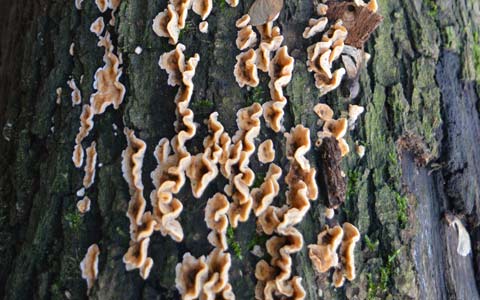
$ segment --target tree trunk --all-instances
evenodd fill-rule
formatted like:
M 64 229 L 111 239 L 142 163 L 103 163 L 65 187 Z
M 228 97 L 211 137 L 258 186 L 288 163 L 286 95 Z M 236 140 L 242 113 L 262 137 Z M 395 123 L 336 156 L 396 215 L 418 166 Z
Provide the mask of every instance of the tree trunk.
M 108 27 L 124 63 L 122 81 L 128 91 L 119 110 L 110 109 L 95 118 L 95 126 L 88 139 L 97 141 L 99 167 L 94 185 L 86 193 L 93 201 L 91 211 L 81 217 L 76 209 L 77 193 L 82 184 L 83 171 L 75 168 L 71 158 L 82 106 L 72 107 L 67 80 L 73 76 L 81 89 L 84 104 L 88 102 L 96 69 L 102 65 L 103 50 L 96 46 L 98 38 L 88 29 L 100 13 L 93 1 L 84 1 L 82 10 L 76 10 L 73 0 L 2 0 L 0 4 L 0 125 L 4 134 L 0 142 L 0 238 L 0 296 L 6 299 L 84 299 L 87 289 L 78 266 L 90 244 L 96 243 L 100 246 L 99 277 L 89 296 L 94 299 L 178 299 L 175 283 L 175 266 L 185 252 L 200 256 L 210 253 L 203 213 L 206 200 L 225 186 L 225 179 L 215 180 L 199 200 L 192 197 L 189 187 L 184 187 L 178 197 L 185 207 L 180 219 L 185 232 L 184 242 L 178 243 L 155 232 L 149 251 L 155 263 L 150 277 L 144 282 L 136 271 L 126 272 L 122 257 L 129 245 L 129 222 L 125 214 L 130 196 L 121 171 L 121 152 L 127 146 L 122 127 L 132 128 L 148 145 L 143 168 L 146 197 L 153 188 L 149 173 L 157 166 L 152 151 L 162 137 L 172 138 L 175 106 L 173 100 L 177 89 L 167 85 L 167 75 L 157 64 L 160 55 L 172 48 L 165 38 L 159 38 L 152 31 L 152 19 L 166 7 L 166 1 L 123 0 L 116 16 L 116 27 Z M 320 99 L 311 73 L 306 68 L 306 49 L 310 42 L 302 38 L 303 29 L 315 12 L 311 0 L 288 0 L 278 21 L 290 53 L 295 59 L 293 79 L 285 91 L 289 101 L 286 109 L 285 128 L 301 123 L 310 128 L 313 138 L 319 129 L 312 107 L 321 101 L 329 103 L 337 113 L 347 110 L 349 102 L 365 106 L 367 111 L 347 138 L 351 149 L 356 140 L 366 145 L 366 156 L 360 159 L 353 151 L 341 162 L 347 178 L 347 199 L 338 217 L 341 222 L 348 221 L 358 226 L 363 238 L 355 249 L 357 278 L 340 289 L 331 289 L 331 275 L 316 276 L 305 249 L 294 256 L 294 273 L 302 276 L 308 299 L 479 299 L 476 282 L 480 265 L 478 257 L 480 202 L 480 126 L 477 83 L 480 79 L 480 3 L 476 0 L 433 0 L 379 1 L 379 12 L 386 18 L 365 48 L 372 58 L 360 75 L 361 93 L 355 100 L 345 99 L 338 91 Z M 212 111 L 218 111 L 220 120 L 231 135 L 236 131 L 235 115 L 238 109 L 257 101 L 269 101 L 268 77 L 262 74 L 260 87 L 254 90 L 240 89 L 234 79 L 236 20 L 247 12 L 252 0 L 244 0 L 234 9 L 218 0 L 209 19 L 209 34 L 198 32 L 199 17 L 191 11 L 180 39 L 187 48 L 187 57 L 199 53 L 201 59 L 194 79 L 195 89 L 191 107 L 200 126 L 199 133 L 188 146 L 194 154 L 199 150 L 206 131 L 203 121 Z M 265 245 L 256 238 L 254 216 L 240 225 L 231 241 L 239 244 L 237 251 L 232 251 L 233 265 L 229 275 L 237 299 L 253 299 L 255 283 L 253 272 L 258 258 L 249 252 L 255 243 Z M 314 243 L 323 226 L 324 190 L 300 226 L 306 245 Z M 457 232 L 442 221 L 442 212 L 451 211 L 461 217 L 471 236 L 473 254 L 464 257 L 457 254 Z M 259 141 L 272 137 L 278 152 L 276 162 L 287 169 L 284 137 L 263 126 Z M 253 160 L 252 167 L 258 175 L 266 172 L 266 167 Z M 319 172 L 318 151 L 311 149 L 309 156 Z M 60 105 L 55 104 L 57 87 L 64 89 Z M 68 55 L 71 42 L 76 44 L 74 57 Z M 133 51 L 138 45 L 144 50 L 140 56 Z

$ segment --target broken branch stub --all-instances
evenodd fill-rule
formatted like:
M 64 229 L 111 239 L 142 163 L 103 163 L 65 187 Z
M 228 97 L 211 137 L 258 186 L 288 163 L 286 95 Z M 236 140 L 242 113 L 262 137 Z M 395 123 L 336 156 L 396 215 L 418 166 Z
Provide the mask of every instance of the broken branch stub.
M 341 150 L 338 141 L 333 137 L 325 137 L 323 140 L 319 150 L 322 169 L 321 175 L 321 179 L 327 191 L 327 201 L 326 206 L 329 208 L 337 208 L 345 201 L 346 191 L 346 183 L 341 174 L 342 173 L 340 164 L 341 162 Z

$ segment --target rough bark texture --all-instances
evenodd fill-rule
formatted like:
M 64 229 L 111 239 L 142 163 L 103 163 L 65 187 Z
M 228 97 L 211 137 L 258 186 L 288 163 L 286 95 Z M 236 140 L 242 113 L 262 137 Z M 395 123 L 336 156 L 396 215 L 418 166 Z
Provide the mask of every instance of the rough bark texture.
M 166 1 L 123 0 L 117 15 L 117 27 L 109 28 L 125 62 L 122 80 L 128 89 L 126 99 L 118 111 L 109 108 L 106 113 L 95 118 L 95 128 L 89 139 L 97 140 L 98 160 L 103 164 L 88 195 L 93 200 L 91 212 L 82 217 L 76 211 L 76 192 L 81 186 L 83 173 L 73 167 L 71 157 L 81 106 L 72 107 L 66 82 L 71 75 L 78 83 L 81 75 L 85 78 L 79 86 L 86 102 L 92 91 L 93 73 L 101 66 L 102 50 L 96 46 L 97 37 L 89 31 L 90 24 L 100 15 L 93 1 L 84 1 L 81 12 L 75 9 L 73 0 L 1 0 L 0 5 L 0 123 L 3 135 L 0 141 L 0 297 L 7 299 L 80 299 L 86 298 L 86 283 L 81 278 L 79 264 L 89 245 L 97 242 L 101 249 L 99 278 L 91 294 L 92 299 L 179 299 L 174 284 L 174 269 L 184 252 L 190 251 L 196 256 L 209 253 L 203 214 L 206 199 L 224 186 L 224 180 L 216 180 L 199 201 L 185 187 L 179 196 L 186 207 L 180 219 L 185 231 L 185 242 L 178 244 L 155 233 L 149 250 L 155 262 L 150 278 L 144 282 L 136 272 L 126 272 L 121 259 L 129 243 L 127 210 L 128 188 L 121 175 L 121 152 L 127 144 L 121 132 L 124 126 L 132 128 L 148 145 L 143 178 L 147 196 L 153 187 L 148 174 L 156 167 L 152 152 L 161 137 L 173 137 L 174 106 L 173 99 L 176 89 L 166 86 L 167 75 L 157 65 L 159 56 L 172 47 L 152 33 L 151 24 L 153 17 L 166 6 Z M 479 44 L 480 4 L 477 0 L 379 0 L 380 13 L 386 18 L 365 48 L 373 57 L 361 76 L 361 93 L 353 102 L 364 105 L 367 111 L 348 138 L 350 146 L 357 140 L 366 145 L 366 155 L 362 160 L 352 153 L 342 162 L 348 182 L 346 203 L 341 207 L 340 220 L 358 225 L 363 241 L 356 247 L 357 279 L 338 290 L 330 289 L 330 276 L 316 277 L 305 250 L 295 256 L 295 272 L 301 276 L 310 299 L 329 299 L 480 299 L 477 291 L 480 201 L 480 121 L 478 111 L 478 82 L 480 78 L 480 48 Z M 199 124 L 215 109 L 220 113 L 220 119 L 231 134 L 235 131 L 235 111 L 255 101 L 268 101 L 267 77 L 262 75 L 261 87 L 248 91 L 237 86 L 232 74 L 237 54 L 235 20 L 247 11 L 252 1 L 245 0 L 235 9 L 218 0 L 209 19 L 210 31 L 207 35 L 198 33 L 199 17 L 190 12 L 187 25 L 179 40 L 187 46 L 188 55 L 198 52 L 201 58 L 194 81 L 195 91 L 192 107 Z M 310 0 L 288 0 L 278 20 L 290 51 L 296 59 L 293 80 L 287 89 L 288 100 L 285 128 L 300 122 L 312 129 L 312 135 L 319 129 L 312 108 L 320 99 L 305 65 L 308 42 L 300 36 L 314 9 Z M 230 276 L 237 299 L 253 299 L 255 281 L 253 272 L 257 258 L 249 253 L 249 247 L 264 240 L 255 237 L 253 216 L 249 223 L 241 224 L 230 241 L 239 243 L 241 256 L 235 254 Z M 471 235 L 475 254 L 463 258 L 456 253 L 456 232 L 441 221 L 441 213 L 447 209 L 460 213 Z M 313 242 L 322 225 L 323 193 L 300 227 L 307 244 Z M 263 127 L 260 139 L 274 138 L 278 162 L 286 167 L 284 137 Z M 334 92 L 325 99 L 337 112 L 346 110 L 351 101 Z M 192 151 L 200 146 L 207 129 L 203 125 L 191 146 Z M 57 86 L 63 88 L 62 103 L 55 105 Z M 267 170 L 255 161 L 251 164 L 259 176 Z M 67 52 L 72 41 L 76 45 L 73 59 Z M 133 53 L 136 46 L 144 48 L 141 56 Z M 318 152 L 310 151 L 312 161 L 318 160 Z M 419 164 L 418 153 L 429 159 Z

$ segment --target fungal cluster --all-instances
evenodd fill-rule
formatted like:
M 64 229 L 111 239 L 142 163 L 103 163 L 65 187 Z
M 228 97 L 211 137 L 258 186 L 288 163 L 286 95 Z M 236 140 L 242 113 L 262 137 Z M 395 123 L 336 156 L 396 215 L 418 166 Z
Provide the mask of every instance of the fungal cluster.
M 96 0 L 95 3 L 101 14 L 97 19 L 93 21 L 89 30 L 99 38 L 97 46 L 104 48 L 103 63 L 103 67 L 98 68 L 94 75 L 93 86 L 95 92 L 89 96 L 89 104 L 83 104 L 80 116 L 80 125 L 75 140 L 72 157 L 73 164 L 77 168 L 84 167 L 83 187 L 77 192 L 77 196 L 81 198 L 77 203 L 76 207 L 81 214 L 85 214 L 89 212 L 92 203 L 91 198 L 85 195 L 85 191 L 91 188 L 95 181 L 96 169 L 99 166 L 97 154 L 97 145 L 95 140 L 91 140 L 89 146 L 84 150 L 85 141 L 88 137 L 94 126 L 94 116 L 104 113 L 107 107 L 111 105 L 116 109 L 118 109 L 124 98 L 126 90 L 124 85 L 119 81 L 122 74 L 122 63 L 121 54 L 117 53 L 114 46 L 104 21 L 105 13 L 109 10 L 111 14 L 109 24 L 110 26 L 114 26 L 115 22 L 114 12 L 118 9 L 121 0 Z M 89 248 L 81 264 L 82 277 L 87 281 L 88 289 L 89 293 L 98 275 L 98 262 L 100 251 L 98 244 L 92 244 Z M 74 78 L 72 78 L 66 82 L 72 91 L 71 96 L 72 106 L 74 107 L 83 103 L 82 93 Z M 78 10 L 82 10 L 82 4 L 83 0 L 75 0 L 75 6 Z M 69 50 L 69 55 L 74 56 L 74 43 L 72 43 Z M 80 85 L 83 80 L 83 74 L 80 78 Z
M 151 237 L 157 231 L 177 242 L 183 242 L 184 232 L 179 217 L 183 210 L 183 204 L 177 195 L 189 180 L 192 196 L 200 199 L 209 185 L 221 174 L 227 181 L 223 193 L 219 192 L 207 200 L 204 219 L 209 232 L 207 238 L 213 249 L 209 254 L 195 257 L 187 251 L 176 267 L 176 287 L 182 299 L 236 299 L 228 275 L 233 260 L 228 252 L 227 227 L 236 228 L 250 219 L 253 210 L 258 231 L 268 237 L 266 244 L 267 259 L 260 260 L 255 266 L 255 299 L 304 299 L 306 294 L 301 277 L 294 274 L 293 256 L 304 248 L 303 235 L 297 227 L 310 211 L 312 201 L 318 199 L 317 172 L 307 157 L 312 146 L 310 129 L 298 124 L 284 134 L 288 171 L 284 178 L 287 188 L 284 205 L 277 205 L 275 200 L 279 195 L 283 168 L 276 164 L 274 144 L 271 139 L 262 141 L 257 147 L 256 142 L 261 130 L 261 117 L 274 134 L 285 131 L 283 124 L 284 110 L 288 101 L 283 89 L 292 81 L 295 60 L 289 53 L 279 26 L 273 26 L 283 7 L 283 0 L 256 0 L 247 13 L 235 22 L 238 29 L 236 45 L 241 52 L 236 58 L 233 74 L 240 88 L 251 88 L 260 85 L 259 70 L 268 74 L 269 80 L 270 100 L 261 105 L 256 103 L 238 110 L 236 117 L 237 130 L 231 137 L 220 121 L 218 112 L 211 113 L 206 123 L 209 132 L 203 139 L 203 150 L 188 150 L 186 144 L 196 136 L 199 125 L 194 122 L 194 113 L 190 106 L 194 90 L 193 79 L 201 57 L 197 54 L 186 58 L 186 46 L 178 42 L 181 30 L 185 28 L 190 8 L 201 18 L 199 31 L 208 32 L 207 19 L 213 8 L 213 0 L 169 0 L 167 7 L 153 19 L 152 30 L 157 36 L 165 38 L 176 48 L 161 55 L 157 64 L 168 74 L 167 84 L 178 88 L 175 98 L 175 134 L 173 138 L 161 138 L 154 151 L 157 166 L 150 175 L 154 188 L 150 195 L 150 206 L 145 199 L 142 170 L 147 144 L 135 134 L 134 129 L 124 128 L 127 145 L 122 154 L 122 174 L 129 188 L 130 198 L 126 215 L 130 223 L 130 246 L 122 258 L 127 271 L 138 270 L 143 280 L 148 278 L 154 263 L 148 252 Z M 350 31 L 359 34 L 347 12 L 352 11 L 331 0 L 328 7 L 324 2 L 316 7 L 320 18 L 310 20 L 302 36 L 315 42 L 307 50 L 308 70 L 314 73 L 315 83 L 323 95 L 337 88 L 346 74 L 349 79 L 354 79 L 367 59 L 357 38 L 351 39 Z M 122 59 L 115 49 L 102 14 L 93 22 L 90 29 L 99 39 L 98 46 L 104 48 L 104 66 L 96 70 L 90 103 L 83 105 L 72 158 L 76 168 L 84 166 L 82 200 L 78 201 L 77 208 L 82 214 L 89 211 L 91 199 L 83 193 L 94 184 L 97 161 L 96 141 L 92 141 L 86 150 L 82 145 L 94 127 L 94 116 L 102 114 L 110 106 L 118 110 L 127 91 L 120 81 L 122 74 Z M 364 111 L 362 106 L 350 105 L 347 117 L 334 118 L 334 112 L 328 105 L 320 103 L 313 108 L 323 125 L 315 144 L 319 151 L 322 170 L 320 176 L 326 187 L 327 218 L 334 218 L 334 212 L 345 200 L 345 182 L 340 162 L 350 151 L 345 135 Z M 327 226 L 318 236 L 317 244 L 309 245 L 309 256 L 316 271 L 323 274 L 333 268 L 333 284 L 338 287 L 355 278 L 354 248 L 360 237 L 359 231 L 349 222 L 331 228 Z M 90 291 L 98 274 L 99 247 L 95 244 L 89 248 L 80 268 Z M 249 164 L 257 151 L 258 162 L 268 165 L 268 172 L 261 183 L 253 188 L 256 175 Z M 121 0 L 95 0 L 101 13 L 111 10 L 109 25 L 114 26 L 114 14 Z M 376 1 L 372 0 L 367 4 L 360 0 L 356 0 L 350 4 L 359 9 L 359 13 L 368 17 L 377 10 Z M 68 83 L 72 91 L 72 105 L 82 104 L 81 92 L 72 78 Z M 226 0 L 229 5 L 236 7 L 239 0 Z M 82 1 L 76 0 L 74 5 L 81 10 Z M 357 145 L 357 152 L 366 150 Z M 321 32 L 321 40 L 314 41 Z M 344 66 L 340 66 L 340 57 Z

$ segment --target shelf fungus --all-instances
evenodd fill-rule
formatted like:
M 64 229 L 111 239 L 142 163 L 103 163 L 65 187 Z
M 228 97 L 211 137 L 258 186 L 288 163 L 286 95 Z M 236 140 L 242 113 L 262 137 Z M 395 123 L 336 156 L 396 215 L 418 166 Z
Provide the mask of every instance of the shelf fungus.
M 255 275 L 257 282 L 255 293 L 255 298 L 264 300 L 271 299 L 304 299 L 306 294 L 304 289 L 301 284 L 301 278 L 297 276 L 292 276 L 292 272 L 293 264 L 291 255 L 300 251 L 303 246 L 303 238 L 301 234 L 297 229 L 291 227 L 281 236 L 274 236 L 269 239 L 266 244 L 267 253 L 271 256 L 270 265 L 267 261 L 263 260 L 256 264 Z
M 79 130 L 76 136 L 75 141 L 76 145 L 80 145 L 84 139 L 88 136 L 89 132 L 93 129 L 94 123 L 93 119 L 94 115 L 94 113 L 91 106 L 87 104 L 83 106 L 81 115 L 80 116 L 80 125 Z
M 98 266 L 98 262 L 100 250 L 97 244 L 92 244 L 88 249 L 86 254 L 80 264 L 80 268 L 82 273 L 82 278 L 86 280 L 88 289 L 87 291 L 87 295 L 89 294 L 98 276 L 99 271 Z
M 247 25 L 240 30 L 238 32 L 236 41 L 236 45 L 239 50 L 244 50 L 253 46 L 257 41 L 257 36 L 255 32 L 253 30 L 251 25 Z
M 125 87 L 119 80 L 122 75 L 122 69 L 120 66 L 121 62 L 118 56 L 113 53 L 113 46 L 111 42 L 109 33 L 108 32 L 99 40 L 99 45 L 105 48 L 105 53 L 103 59 L 105 65 L 97 70 L 94 77 L 95 78 L 93 86 L 96 91 L 95 93 L 91 95 L 90 102 L 91 105 L 95 114 L 103 114 L 107 107 L 113 104 L 114 109 L 118 109 L 124 98 L 126 91 Z
M 317 19 L 311 18 L 309 21 L 309 26 L 306 27 L 303 33 L 303 38 L 308 39 L 314 36 L 319 33 L 324 31 L 328 23 L 328 18 L 324 17 L 322 17 Z
M 212 230 L 208 236 L 208 241 L 215 247 L 225 251 L 228 249 L 227 239 L 226 235 L 228 226 L 228 221 L 227 214 L 230 208 L 230 204 L 228 200 L 224 195 L 220 193 L 216 193 L 213 197 L 208 200 L 205 210 L 205 221 L 208 228 Z
M 348 117 L 348 123 L 349 129 L 353 129 L 355 128 L 355 124 L 358 119 L 360 116 L 364 111 L 365 110 L 363 106 L 355 105 L 351 105 L 350 103 L 349 107 L 348 112 L 349 119 Z
M 96 170 L 97 157 L 96 144 L 95 142 L 92 142 L 90 146 L 86 150 L 86 161 L 84 169 L 85 174 L 83 180 L 83 185 L 87 190 L 94 182 Z
M 128 250 L 123 257 L 123 261 L 126 267 L 126 270 L 129 271 L 139 269 L 140 273 L 145 273 L 143 274 L 149 273 L 145 268 L 153 266 L 153 261 L 147 263 L 148 259 L 148 249 L 150 241 L 150 238 L 146 238 L 137 243 L 132 241 L 130 246 Z
M 229 184 L 224 188 L 227 195 L 232 197 L 232 203 L 229 212 L 229 217 L 232 227 L 236 228 L 239 222 L 246 222 L 250 215 L 253 203 L 249 188 L 253 183 L 255 178 L 255 174 L 249 166 L 250 160 L 256 149 L 254 139 L 259 135 L 260 129 L 260 117 L 262 114 L 262 108 L 260 104 L 255 103 L 248 107 L 240 109 L 237 113 L 237 125 L 238 129 L 232 139 L 232 144 L 229 150 L 229 154 L 222 167 L 222 174 L 229 179 Z
M 95 0 L 95 3 L 100 12 L 104 13 L 107 10 L 108 6 L 107 0 Z
M 211 12 L 213 7 L 213 0 L 193 0 L 192 6 L 192 10 L 198 15 L 200 16 L 203 21 L 207 19 Z
M 229 253 L 224 252 L 220 249 L 216 248 L 217 249 L 213 249 L 207 257 L 206 262 L 208 266 L 208 276 L 202 288 L 200 299 L 225 299 L 226 295 L 228 299 L 236 299 L 231 290 L 231 286 L 229 283 L 229 272 L 231 265 L 231 257 Z
M 192 5 L 192 0 L 169 0 L 169 3 L 173 4 L 177 13 L 178 17 L 178 28 L 180 29 L 184 29 L 185 27 L 185 23 L 188 16 L 188 11 L 191 9 Z
M 289 55 L 287 46 L 282 46 L 276 53 L 269 67 L 269 74 L 270 80 L 269 85 L 271 98 L 272 100 L 263 104 L 264 113 L 264 117 L 267 124 L 273 131 L 278 132 L 282 130 L 282 124 L 284 113 L 284 108 L 287 103 L 287 99 L 284 94 L 283 89 L 291 82 L 294 65 L 294 59 Z
M 202 292 L 202 289 L 208 277 L 208 267 L 204 255 L 197 259 L 189 253 L 185 253 L 183 257 L 182 263 L 177 264 L 175 269 L 176 275 L 175 284 L 176 282 L 176 287 L 180 294 L 182 299 L 185 300 L 195 299 L 199 298 Z
M 91 201 L 89 197 L 85 196 L 84 198 L 78 201 L 76 205 L 78 210 L 81 214 L 85 214 L 86 213 L 90 210 L 91 205 Z
M 77 86 L 75 81 L 76 80 L 72 79 L 66 82 L 72 91 L 71 94 L 72 106 L 78 105 L 81 104 L 82 100 L 81 92 Z
M 271 139 L 267 139 L 259 145 L 258 150 L 258 160 L 262 163 L 271 163 L 275 158 L 275 151 L 274 147 L 273 142 Z
M 330 120 L 333 119 L 334 113 L 332 109 L 326 104 L 320 103 L 314 106 L 314 111 L 320 119 L 321 120 L 325 122 Z
M 81 10 L 82 8 L 82 4 L 84 0 L 75 0 L 75 6 L 77 10 Z
M 179 23 L 179 17 L 177 12 L 173 4 L 168 4 L 167 8 L 156 16 L 153 21 L 152 28 L 156 35 L 160 37 L 165 37 L 169 39 L 169 43 L 173 45 L 177 44 L 180 32 Z
M 220 140 L 221 136 L 224 132 L 224 128 L 218 120 L 218 113 L 215 112 L 210 115 L 208 122 L 208 128 L 210 133 L 204 140 L 203 145 L 205 149 L 204 153 L 200 153 L 194 156 L 187 170 L 186 174 L 190 180 L 192 189 L 193 196 L 199 199 L 209 184 L 217 177 L 219 170 L 217 165 L 223 153 L 223 150 L 220 144 Z
M 199 31 L 202 33 L 208 33 L 209 23 L 206 21 L 202 21 L 201 23 L 200 21 L 199 27 Z
M 105 25 L 103 17 L 99 17 L 91 24 L 90 29 L 90 31 L 98 36 L 100 36 L 103 32 L 105 28 Z
M 247 51 L 239 54 L 236 57 L 237 62 L 234 69 L 234 74 L 236 81 L 240 87 L 244 87 L 246 85 L 251 87 L 255 87 L 259 85 L 259 80 L 257 68 L 256 63 L 257 57 L 256 52 L 252 49 Z
M 83 164 L 84 156 L 84 150 L 81 144 L 77 144 L 74 146 L 74 150 L 72 156 L 72 160 L 76 168 L 80 168 Z
M 354 280 L 356 275 L 355 268 L 355 264 L 354 249 L 356 244 L 360 239 L 360 233 L 357 228 L 353 225 L 349 223 L 344 223 L 342 227 L 344 232 L 342 242 L 340 248 L 340 266 L 336 268 L 334 272 L 333 279 L 334 284 L 336 288 L 343 286 L 345 278 L 350 281 Z
M 235 26 L 240 29 L 245 27 L 249 24 L 251 19 L 249 15 L 247 14 L 244 15 L 236 21 Z
M 280 188 L 278 181 L 282 174 L 282 169 L 275 164 L 270 164 L 269 168 L 264 181 L 259 188 L 255 188 L 251 190 L 251 195 L 253 199 L 253 209 L 256 216 L 262 215 L 267 209 L 278 195 Z
M 309 256 L 313 264 L 315 270 L 320 273 L 325 273 L 331 268 L 337 266 L 339 261 L 337 250 L 341 243 L 344 235 L 343 229 L 339 226 L 336 226 L 332 228 L 327 228 L 320 233 L 317 238 L 317 244 L 313 244 L 308 246 L 309 250 Z

